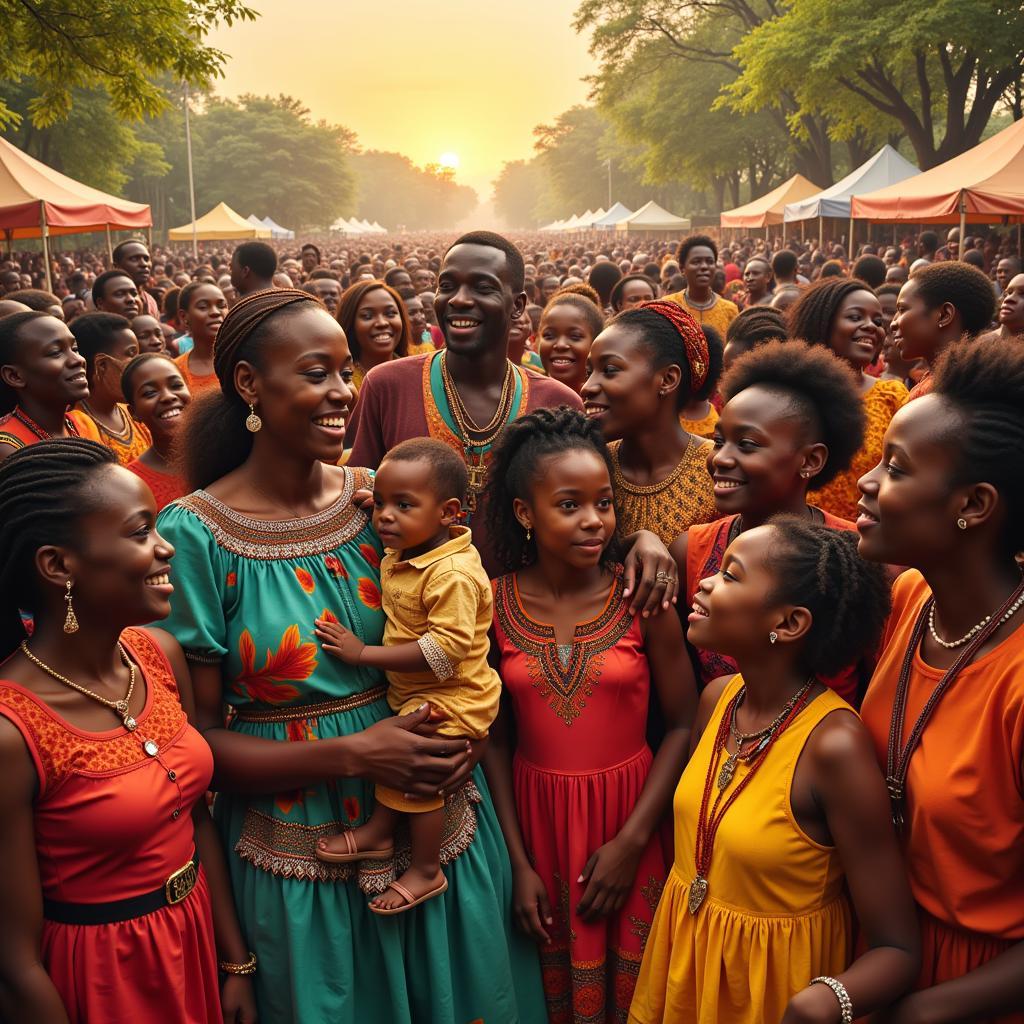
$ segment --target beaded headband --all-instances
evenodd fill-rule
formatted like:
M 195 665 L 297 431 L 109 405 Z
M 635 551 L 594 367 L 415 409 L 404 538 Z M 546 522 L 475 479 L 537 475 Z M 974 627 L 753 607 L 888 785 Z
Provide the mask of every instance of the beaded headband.
M 654 312 L 668 320 L 679 334 L 684 345 L 690 370 L 691 394 L 697 393 L 706 382 L 709 371 L 709 352 L 706 337 L 695 319 L 676 302 L 662 300 L 655 300 L 641 304 L 638 308 Z

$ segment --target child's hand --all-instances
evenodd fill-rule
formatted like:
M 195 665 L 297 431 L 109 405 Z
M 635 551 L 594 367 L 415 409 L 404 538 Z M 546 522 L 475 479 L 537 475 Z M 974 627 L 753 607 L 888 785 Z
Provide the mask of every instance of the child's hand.
M 365 644 L 350 631 L 338 623 L 317 619 L 315 623 L 315 632 L 325 651 L 348 664 L 355 665 L 359 663 Z
M 371 489 L 367 488 L 361 488 L 354 491 L 351 501 L 352 506 L 370 515 L 373 510 L 373 493 Z

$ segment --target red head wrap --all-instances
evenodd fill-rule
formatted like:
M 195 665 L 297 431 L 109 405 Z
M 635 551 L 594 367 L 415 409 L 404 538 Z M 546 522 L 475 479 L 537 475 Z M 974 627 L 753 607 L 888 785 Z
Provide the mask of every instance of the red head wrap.
M 681 306 L 674 301 L 655 300 L 641 304 L 639 308 L 656 313 L 668 320 L 679 334 L 685 349 L 690 375 L 690 394 L 696 394 L 705 384 L 709 371 L 709 352 L 706 337 L 695 319 Z

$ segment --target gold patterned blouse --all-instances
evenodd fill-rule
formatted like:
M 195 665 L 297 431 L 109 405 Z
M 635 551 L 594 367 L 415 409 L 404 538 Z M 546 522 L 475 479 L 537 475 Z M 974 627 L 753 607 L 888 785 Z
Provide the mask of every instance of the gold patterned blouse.
M 612 461 L 617 513 L 620 532 L 625 536 L 642 529 L 652 532 L 667 546 L 692 525 L 711 521 L 719 517 L 714 501 L 712 481 L 707 469 L 707 460 L 713 448 L 713 442 L 692 439 L 682 459 L 668 477 L 656 484 L 640 485 L 629 482 L 622 474 L 619 462 L 620 441 L 613 441 L 608 446 Z

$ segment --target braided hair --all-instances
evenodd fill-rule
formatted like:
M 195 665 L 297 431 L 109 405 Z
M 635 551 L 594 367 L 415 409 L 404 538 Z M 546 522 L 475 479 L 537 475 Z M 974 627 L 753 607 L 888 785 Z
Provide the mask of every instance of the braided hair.
M 770 306 L 761 305 L 750 307 L 742 311 L 729 324 L 726 334 L 726 342 L 741 345 L 748 350 L 772 340 L 784 340 L 789 336 L 784 316 L 780 311 Z
M 89 511 L 88 484 L 100 467 L 116 465 L 117 459 L 112 450 L 94 441 L 72 438 L 41 441 L 16 451 L 0 464 L 0 661 L 9 656 L 26 636 L 20 609 L 32 610 L 38 597 L 34 586 L 37 576 L 34 560 L 38 549 L 46 545 L 72 546 L 78 538 L 78 524 L 83 514 Z
M 778 534 L 770 548 L 768 562 L 777 584 L 767 603 L 791 604 L 807 608 L 813 617 L 801 656 L 804 670 L 819 676 L 833 676 L 877 650 L 890 609 L 890 588 L 883 565 L 862 560 L 858 553 L 858 536 L 850 531 L 836 530 L 790 515 L 772 517 L 768 524 Z
M 676 392 L 676 407 L 681 410 L 693 398 L 707 397 L 707 393 L 701 394 L 710 376 L 707 341 L 696 320 L 677 303 L 661 300 L 656 300 L 623 311 L 615 316 L 611 323 L 635 331 L 641 343 L 651 352 L 653 371 L 675 364 L 680 367 L 682 378 Z M 697 362 L 704 364 L 698 369 Z
M 1024 549 L 1024 349 L 1018 339 L 997 339 L 991 341 L 958 343 L 947 348 L 935 366 L 933 393 L 952 404 L 960 414 L 956 431 L 950 431 L 945 441 L 956 454 L 957 471 L 952 486 L 984 481 L 995 487 L 1006 506 L 1006 548 L 1009 555 Z
M 225 318 L 218 332 L 214 350 L 214 370 L 220 385 L 220 391 L 211 390 L 197 397 L 186 410 L 178 450 L 181 471 L 190 489 L 204 488 L 243 463 L 251 452 L 253 435 L 244 427 L 248 408 L 236 389 L 234 377 L 236 367 L 242 360 L 260 368 L 264 349 L 270 340 L 273 321 L 298 310 L 324 308 L 320 301 L 304 291 L 292 288 L 273 288 L 252 293 L 239 300 Z
M 545 458 L 573 451 L 592 452 L 603 460 L 612 479 L 612 464 L 599 425 L 577 410 L 562 406 L 555 410 L 542 408 L 517 419 L 506 428 L 494 452 L 493 461 L 488 473 L 487 497 L 484 505 L 487 528 L 498 560 L 506 571 L 513 571 L 537 558 L 535 541 L 526 539 L 525 532 L 514 516 L 513 499 L 529 500 L 533 483 Z M 602 552 L 602 564 L 607 565 L 618 560 L 618 545 L 614 539 Z
M 27 311 L 0 317 L 0 367 L 17 363 L 20 355 L 20 337 L 22 328 L 28 323 L 51 314 L 38 311 Z M 10 413 L 18 403 L 18 393 L 0 378 L 0 415 Z

